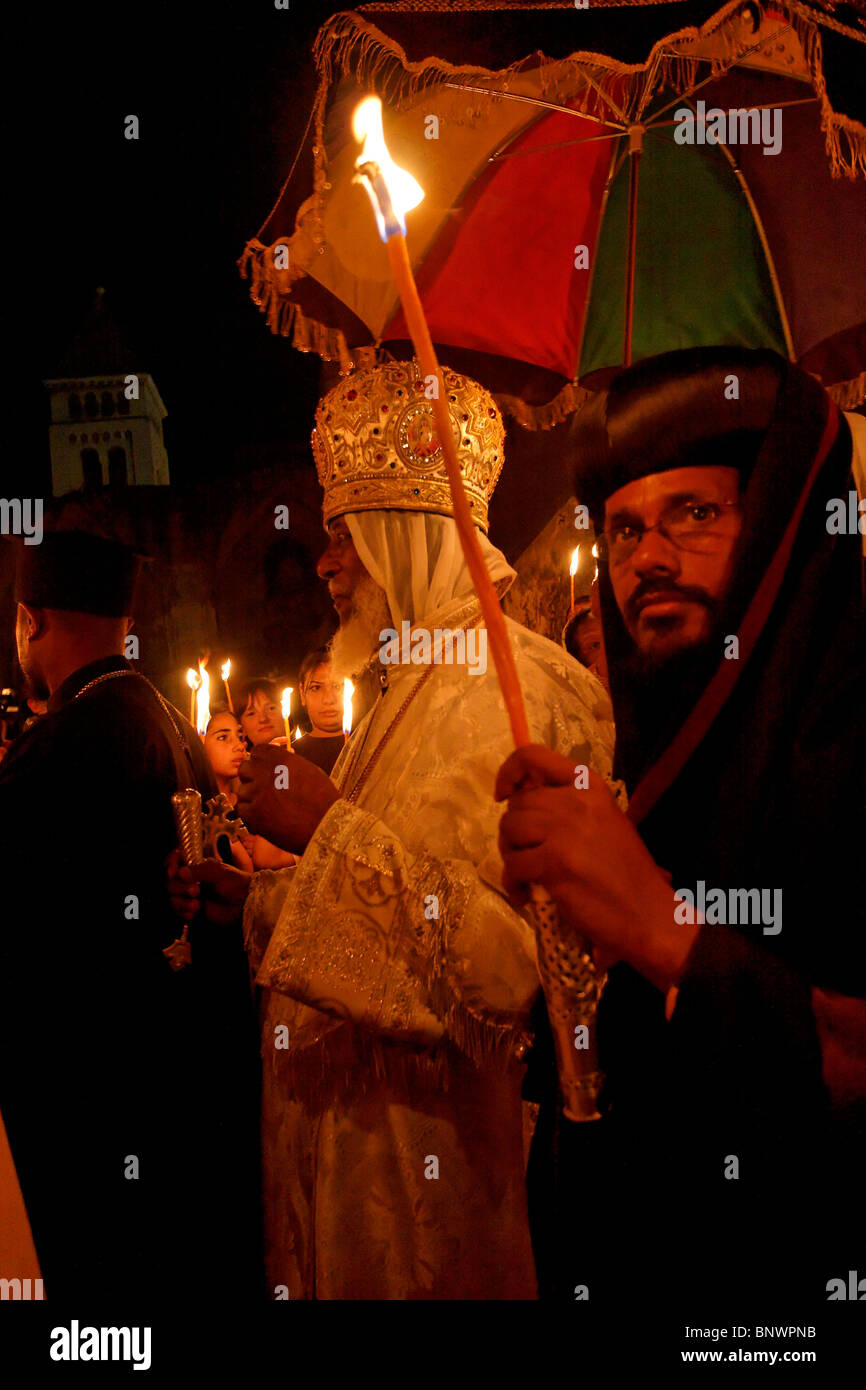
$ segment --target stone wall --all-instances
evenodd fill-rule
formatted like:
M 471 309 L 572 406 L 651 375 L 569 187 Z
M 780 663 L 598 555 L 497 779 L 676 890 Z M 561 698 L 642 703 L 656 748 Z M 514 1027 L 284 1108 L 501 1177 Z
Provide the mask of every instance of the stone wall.
M 575 577 L 575 600 L 588 599 L 590 585 L 595 572 L 595 562 L 590 553 L 594 538 L 591 531 L 574 529 L 575 501 L 573 497 L 557 511 L 534 539 L 523 551 L 514 563 L 518 578 L 505 598 L 503 606 L 509 616 L 556 642 L 560 643 L 570 606 L 570 590 L 569 567 L 575 545 L 581 545 L 579 569 Z
M 142 487 L 71 493 L 52 504 L 51 512 L 59 528 L 96 530 L 117 537 L 149 557 L 139 581 L 134 633 L 139 637 L 140 669 L 173 701 L 186 711 L 189 694 L 184 673 L 207 649 L 212 653 L 209 671 L 218 684 L 218 667 L 227 654 L 233 659 L 232 684 L 254 675 L 271 675 L 296 686 L 297 667 L 308 650 L 325 642 L 337 625 L 325 585 L 315 576 L 315 562 L 324 547 L 319 486 L 306 457 L 295 467 L 279 466 L 246 477 L 188 488 Z M 14 545 L 0 544 L 0 684 L 18 686 L 19 674 L 15 657 L 13 583 Z M 289 531 L 275 529 L 275 507 L 289 505 Z

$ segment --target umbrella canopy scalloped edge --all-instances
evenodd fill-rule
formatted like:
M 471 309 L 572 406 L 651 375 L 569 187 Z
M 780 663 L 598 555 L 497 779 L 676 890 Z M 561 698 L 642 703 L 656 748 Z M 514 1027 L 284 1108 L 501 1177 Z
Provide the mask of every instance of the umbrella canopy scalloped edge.
M 297 350 L 317 353 L 324 361 L 339 362 L 341 374 L 368 368 L 382 356 L 376 344 L 351 346 L 342 328 L 321 323 L 288 297 L 297 282 L 304 279 L 324 238 L 323 214 L 328 182 L 324 129 L 326 107 L 333 87 L 343 76 L 374 88 L 384 101 L 402 110 L 423 92 L 459 76 L 465 81 L 502 80 L 524 67 L 527 59 L 498 70 L 457 65 L 435 56 L 411 63 L 402 47 L 357 12 L 341 12 L 331 17 L 318 33 L 312 50 L 320 80 L 308 128 L 313 125 L 314 192 L 298 209 L 293 235 L 262 240 L 293 175 L 294 164 L 270 213 L 256 235 L 248 241 L 238 262 L 241 275 L 250 279 L 250 294 L 273 334 L 288 337 Z M 562 73 L 577 65 L 592 62 L 600 78 L 579 109 L 595 115 L 607 82 L 616 82 L 621 101 L 623 80 L 631 79 L 631 93 L 637 100 L 645 74 L 655 65 L 655 80 L 683 87 L 693 83 L 699 60 L 670 48 L 688 46 L 710 36 L 721 39 L 726 60 L 736 57 L 736 46 L 723 29 L 743 7 L 743 0 L 729 0 L 702 26 L 687 26 L 661 38 L 643 63 L 630 65 L 603 54 L 577 51 L 565 59 L 549 59 L 537 53 L 545 98 L 556 101 Z M 828 159 L 833 177 L 866 177 L 866 125 L 832 109 L 823 74 L 821 36 L 811 12 L 796 0 L 772 0 L 772 11 L 783 14 L 800 40 L 814 91 L 819 101 Z M 549 401 L 532 405 L 511 394 L 496 394 L 499 407 L 527 429 L 551 428 L 579 407 L 590 393 L 579 385 L 568 383 Z M 839 407 L 850 410 L 866 401 L 866 369 L 856 377 L 827 387 Z M 277 268 L 275 247 L 286 246 L 288 267 Z M 619 4 L 646 4 L 653 0 L 619 0 Z M 469 110 L 466 120 L 482 111 Z

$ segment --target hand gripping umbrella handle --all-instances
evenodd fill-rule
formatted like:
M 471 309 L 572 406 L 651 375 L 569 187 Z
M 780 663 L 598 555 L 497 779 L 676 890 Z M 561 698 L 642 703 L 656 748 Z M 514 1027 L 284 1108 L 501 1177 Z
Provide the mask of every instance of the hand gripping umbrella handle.
M 556 905 L 543 887 L 532 884 L 528 913 L 536 933 L 539 969 L 553 1035 L 564 1114 L 570 1121 L 583 1122 L 601 1118 L 597 1103 L 602 1080 L 598 1064 L 596 1032 L 597 1010 L 605 979 L 598 971 L 586 946 L 581 942 L 569 952 L 564 948 Z

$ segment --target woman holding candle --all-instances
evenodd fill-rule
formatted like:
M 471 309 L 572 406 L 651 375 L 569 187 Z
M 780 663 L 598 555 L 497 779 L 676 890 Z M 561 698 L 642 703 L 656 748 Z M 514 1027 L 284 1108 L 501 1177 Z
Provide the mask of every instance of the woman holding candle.
M 275 683 L 267 678 L 254 678 L 241 686 L 236 695 L 236 705 L 242 729 L 251 747 L 269 743 L 276 739 L 285 737 L 281 708 L 280 694 Z
M 206 751 L 220 791 L 228 796 L 233 806 L 237 803 L 237 775 L 240 767 L 246 761 L 248 754 L 237 718 L 229 712 L 219 712 L 211 718 L 204 741 Z M 261 836 L 249 835 L 241 843 L 233 842 L 231 846 L 232 858 L 237 866 L 247 871 L 288 867 L 296 863 L 296 857 L 272 844 Z
M 321 648 L 307 654 L 301 666 L 299 676 L 299 693 L 301 702 L 312 728 L 293 744 L 295 752 L 313 762 L 329 774 L 341 752 L 345 741 L 342 731 L 342 687 L 333 675 L 333 670 L 328 650 Z

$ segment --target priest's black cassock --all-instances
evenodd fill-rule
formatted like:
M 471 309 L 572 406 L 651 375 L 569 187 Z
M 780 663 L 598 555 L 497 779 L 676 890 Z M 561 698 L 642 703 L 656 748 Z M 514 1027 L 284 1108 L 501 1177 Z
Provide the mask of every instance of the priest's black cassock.
M 591 1302 L 614 1311 L 661 1303 L 672 1316 L 693 1306 L 736 1320 L 747 1310 L 827 1306 L 829 1281 L 866 1268 L 862 1189 L 866 1160 L 866 945 L 862 870 L 866 827 L 866 612 L 860 536 L 828 532 L 828 503 L 852 489 L 849 425 L 812 377 L 771 354 L 708 349 L 642 364 L 623 377 L 636 405 L 623 438 L 605 437 L 604 402 L 576 426 L 585 473 L 576 486 L 600 526 L 604 499 L 629 480 L 679 466 L 714 464 L 740 467 L 743 524 L 732 561 L 732 580 L 708 651 L 678 659 L 652 681 L 640 676 L 605 566 L 600 564 L 602 611 L 617 728 L 616 770 L 626 783 L 641 836 L 676 888 L 782 888 L 782 931 L 706 925 L 697 934 L 669 1023 L 662 994 L 627 965 L 614 966 L 599 1016 L 599 1046 L 606 1079 L 600 1122 L 574 1126 L 563 1120 L 553 1094 L 553 1054 L 539 1044 L 528 1094 L 544 1100 L 530 1167 L 534 1232 L 542 1292 L 571 1301 L 584 1284 Z M 740 634 L 739 661 L 718 661 L 727 634 Z M 743 415 L 724 390 L 732 372 L 738 377 Z M 836 1033 L 836 1044 L 815 1026 L 819 1013 Z
M 258 1233 L 256 1135 L 257 1044 L 242 945 L 234 934 L 197 921 L 191 926 L 192 964 L 174 972 L 163 952 L 182 932 L 168 901 L 163 860 L 176 843 L 170 797 L 180 783 L 213 794 L 212 775 L 200 740 L 177 710 L 166 711 L 154 689 L 121 656 L 109 656 L 76 670 L 51 694 L 46 715 L 16 741 L 0 768 L 3 873 L 0 936 L 0 1101 L 49 1300 L 60 1303 L 86 1296 L 141 1311 L 176 1300 L 255 1293 Z

